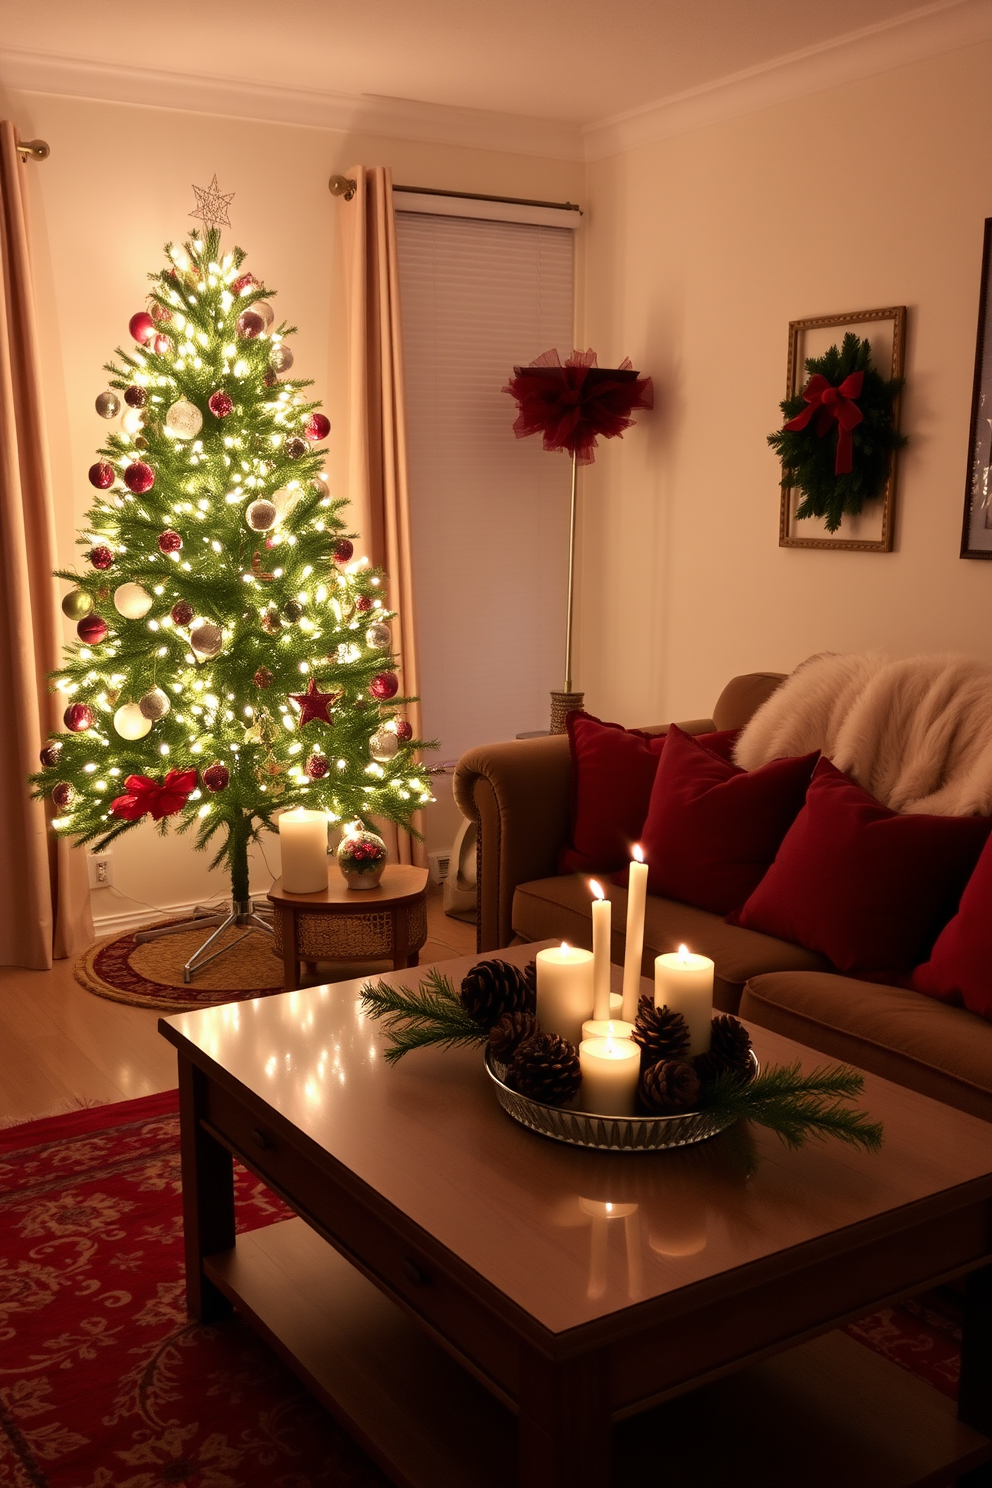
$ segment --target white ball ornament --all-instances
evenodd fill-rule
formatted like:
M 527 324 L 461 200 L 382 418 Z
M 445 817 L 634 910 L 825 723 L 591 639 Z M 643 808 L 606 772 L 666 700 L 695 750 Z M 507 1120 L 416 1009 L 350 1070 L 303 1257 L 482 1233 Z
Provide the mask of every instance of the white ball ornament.
M 185 399 L 180 399 L 168 409 L 164 421 L 166 429 L 177 438 L 190 439 L 199 434 L 203 426 L 203 416 L 197 407 Z
M 142 430 L 144 426 L 143 410 L 139 408 L 129 407 L 125 411 L 121 420 L 121 428 L 128 434 L 133 437 L 137 436 Z
M 275 524 L 279 515 L 277 507 L 272 501 L 265 499 L 259 499 L 252 502 L 247 508 L 245 514 L 245 521 L 250 529 L 258 532 L 270 530 Z
M 269 364 L 273 371 L 279 374 L 290 370 L 294 362 L 294 356 L 292 350 L 283 342 L 274 347 L 270 355 Z
M 200 621 L 192 630 L 190 636 L 190 645 L 194 652 L 203 657 L 211 657 L 219 653 L 222 647 L 223 637 L 221 628 L 212 622 L 206 621 Z
M 153 597 L 141 584 L 132 582 L 121 585 L 114 591 L 113 600 L 116 609 L 124 618 L 139 619 L 144 617 L 153 606 Z
M 151 731 L 152 721 L 144 716 L 139 705 L 135 703 L 128 703 L 117 709 L 113 719 L 115 731 L 125 740 L 134 741 L 141 739 Z
M 369 749 L 370 756 L 373 760 L 382 763 L 388 762 L 394 758 L 399 748 L 399 742 L 395 732 L 386 728 L 381 728 L 370 738 Z
M 369 626 L 366 635 L 367 644 L 372 648 L 384 650 L 388 649 L 391 643 L 391 633 L 388 625 L 380 621 Z
M 139 701 L 138 707 L 143 717 L 153 722 L 165 716 L 170 710 L 170 701 L 165 692 L 158 688 L 154 688 L 145 694 Z

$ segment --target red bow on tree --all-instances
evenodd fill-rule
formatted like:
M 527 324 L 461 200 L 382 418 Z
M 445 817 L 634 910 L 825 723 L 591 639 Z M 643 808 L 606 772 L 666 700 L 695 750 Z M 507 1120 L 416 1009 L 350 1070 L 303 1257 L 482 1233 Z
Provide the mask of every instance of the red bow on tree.
M 518 439 L 542 432 L 545 451 L 565 450 L 575 455 L 579 464 L 593 463 L 597 436 L 616 437 L 635 422 L 629 415 L 633 410 L 653 408 L 653 389 L 650 377 L 641 378 L 628 359 L 617 369 L 597 368 L 595 351 L 575 352 L 562 364 L 557 350 L 548 351 L 528 366 L 514 366 L 514 377 L 504 390 L 518 402 L 519 412 L 513 428 Z
M 126 793 L 114 799 L 110 808 L 111 814 L 129 821 L 136 821 L 146 814 L 150 814 L 156 821 L 182 810 L 197 783 L 197 771 L 190 769 L 184 771 L 170 770 L 161 784 L 144 775 L 129 775 L 125 781 Z
M 802 395 L 809 407 L 784 425 L 785 430 L 799 431 L 805 428 L 815 413 L 817 417 L 816 434 L 823 438 L 835 420 L 838 426 L 835 474 L 840 475 L 852 471 L 853 455 L 852 431 L 865 417 L 854 401 L 862 394 L 863 372 L 857 371 L 849 375 L 838 387 L 834 387 L 818 372 L 811 376 Z

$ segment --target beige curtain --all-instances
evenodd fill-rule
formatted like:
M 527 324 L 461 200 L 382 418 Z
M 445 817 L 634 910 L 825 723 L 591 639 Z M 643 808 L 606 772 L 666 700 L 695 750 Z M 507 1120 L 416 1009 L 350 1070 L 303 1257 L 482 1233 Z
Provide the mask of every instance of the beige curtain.
M 48 831 L 46 805 L 29 799 L 26 775 L 39 768 L 39 748 L 49 729 L 60 726 L 59 700 L 48 692 L 46 674 L 59 663 L 61 648 L 56 584 L 50 574 L 56 565 L 55 525 L 32 293 L 22 172 L 40 167 L 20 161 L 13 124 L 0 122 L 0 529 L 4 537 L 5 563 L 0 590 L 0 964 L 46 970 L 54 958 L 68 956 L 93 939 L 84 856 Z
M 390 169 L 355 166 L 346 174 L 357 182 L 353 200 L 338 202 L 342 225 L 344 274 L 347 302 L 350 414 L 349 435 L 349 494 L 352 522 L 361 535 L 358 551 L 389 574 L 389 606 L 398 612 L 393 624 L 393 647 L 397 657 L 402 694 L 419 695 L 407 466 L 403 359 L 397 252 Z M 396 861 L 426 863 L 424 847 L 405 832 L 389 828 Z M 416 737 L 421 736 L 420 707 L 415 703 L 406 710 Z M 413 820 L 417 830 L 423 830 L 419 811 Z

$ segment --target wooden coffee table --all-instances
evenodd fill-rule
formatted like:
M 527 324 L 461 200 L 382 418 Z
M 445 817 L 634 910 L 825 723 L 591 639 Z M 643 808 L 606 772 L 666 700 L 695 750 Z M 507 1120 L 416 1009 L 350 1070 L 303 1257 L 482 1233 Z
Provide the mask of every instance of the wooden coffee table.
M 872 1157 L 832 1141 L 789 1152 L 769 1133 L 739 1127 L 696 1147 L 656 1154 L 604 1154 L 563 1146 L 523 1130 L 499 1110 L 476 1050 L 418 1051 L 387 1067 L 378 1026 L 361 1014 L 356 981 L 169 1017 L 158 1026 L 179 1051 L 188 1301 L 193 1315 L 206 1321 L 236 1306 L 393 1479 L 405 1488 L 645 1488 L 649 1485 L 878 1488 L 988 1482 L 992 1421 L 992 1126 L 869 1075 L 863 1104 L 886 1125 L 883 1150 Z M 968 1272 L 960 1407 L 835 1329 L 885 1303 Z M 282 1196 L 300 1217 L 235 1237 L 232 1153 Z M 755 1027 L 759 1059 L 820 1064 L 823 1057 Z M 467 957 L 443 968 L 457 979 L 473 961 Z M 535 947 L 500 952 L 522 965 Z M 410 971 L 386 978 L 411 985 Z

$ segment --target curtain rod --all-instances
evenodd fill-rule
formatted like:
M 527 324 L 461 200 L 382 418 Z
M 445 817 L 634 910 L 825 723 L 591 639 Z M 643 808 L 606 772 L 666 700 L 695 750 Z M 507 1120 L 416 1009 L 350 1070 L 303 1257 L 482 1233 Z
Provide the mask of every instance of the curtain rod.
M 396 192 L 438 196 L 458 199 L 574 211 L 582 215 L 581 209 L 577 204 L 530 199 L 514 198 L 415 186 L 394 185 L 392 189 Z M 351 200 L 354 196 L 358 183 L 352 178 L 337 175 L 330 178 L 329 189 L 332 195 L 343 196 L 345 200 Z
M 21 157 L 25 161 L 29 158 L 41 161 L 49 158 L 51 152 L 50 147 L 46 141 L 39 139 L 28 141 L 18 141 L 16 147 Z

